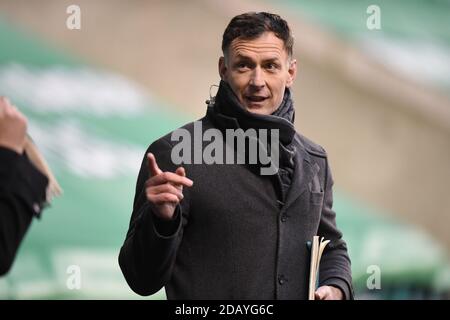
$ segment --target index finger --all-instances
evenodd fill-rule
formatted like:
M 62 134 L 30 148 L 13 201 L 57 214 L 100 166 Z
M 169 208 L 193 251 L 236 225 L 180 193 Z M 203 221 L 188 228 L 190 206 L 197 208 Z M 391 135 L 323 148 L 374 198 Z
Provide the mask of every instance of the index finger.
M 161 174 L 162 172 L 159 168 L 157 164 L 155 156 L 151 153 L 148 153 L 147 155 L 149 171 L 150 171 L 150 176 L 155 176 Z
M 8 98 L 5 96 L 0 96 L 0 102 L 2 102 L 2 104 L 6 106 L 10 106 L 11 104 L 9 98 Z

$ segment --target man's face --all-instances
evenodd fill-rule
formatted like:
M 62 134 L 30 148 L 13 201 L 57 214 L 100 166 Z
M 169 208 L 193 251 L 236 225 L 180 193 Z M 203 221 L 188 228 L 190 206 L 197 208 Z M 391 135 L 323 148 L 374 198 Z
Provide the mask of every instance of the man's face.
M 246 40 L 238 38 L 234 39 L 231 43 L 225 58 L 223 56 L 219 60 L 219 72 L 222 79 L 228 83 L 238 98 L 242 106 L 250 112 L 268 115 L 274 112 L 280 105 L 283 99 L 285 88 L 292 85 L 296 75 L 296 61 L 289 59 L 287 51 L 285 50 L 283 40 L 279 39 L 273 32 L 265 32 L 258 38 L 251 40 Z

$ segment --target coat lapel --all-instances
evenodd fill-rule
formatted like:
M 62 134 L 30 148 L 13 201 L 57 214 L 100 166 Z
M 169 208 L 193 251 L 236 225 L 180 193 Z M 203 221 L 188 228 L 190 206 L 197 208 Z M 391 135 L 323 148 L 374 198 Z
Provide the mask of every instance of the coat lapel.
M 295 169 L 291 185 L 286 196 L 284 207 L 287 208 L 293 204 L 297 198 L 307 190 L 308 184 L 319 170 L 319 166 L 312 160 L 304 145 L 297 134 L 294 134 L 292 143 L 293 143 L 297 151 L 294 157 Z M 219 127 L 223 129 L 228 128 L 239 128 L 239 125 L 235 118 L 228 117 L 219 113 L 214 113 L 212 106 L 209 106 L 207 114 L 214 119 L 219 120 L 216 124 Z M 246 165 L 251 170 L 255 170 L 256 175 L 260 173 L 260 167 L 256 166 Z
M 291 186 L 288 191 L 285 203 L 285 208 L 287 208 L 293 204 L 297 198 L 301 195 L 306 191 L 308 187 L 308 183 L 313 179 L 314 175 L 318 172 L 319 168 L 312 160 L 309 154 L 306 150 L 303 144 L 300 140 L 296 134 L 294 140 L 295 146 L 297 150 L 296 154 L 294 157 L 295 165 L 295 169 L 293 178 Z

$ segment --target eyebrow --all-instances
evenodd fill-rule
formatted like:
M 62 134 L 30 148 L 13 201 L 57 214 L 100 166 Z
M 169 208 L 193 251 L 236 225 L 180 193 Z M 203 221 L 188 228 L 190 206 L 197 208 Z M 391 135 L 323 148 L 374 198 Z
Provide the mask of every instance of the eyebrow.
M 236 57 L 237 59 L 244 60 L 252 61 L 253 60 L 249 57 L 241 54 L 237 54 Z M 280 58 L 278 57 L 271 57 L 273 58 L 264 59 L 263 61 L 264 63 L 271 62 L 275 62 L 280 61 Z

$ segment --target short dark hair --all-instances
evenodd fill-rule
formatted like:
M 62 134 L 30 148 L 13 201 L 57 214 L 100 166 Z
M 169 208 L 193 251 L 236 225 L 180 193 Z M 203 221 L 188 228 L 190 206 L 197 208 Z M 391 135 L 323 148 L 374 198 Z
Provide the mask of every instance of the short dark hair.
M 225 55 L 232 41 L 237 38 L 252 40 L 257 38 L 265 32 L 272 32 L 283 41 L 284 45 L 289 57 L 292 57 L 293 47 L 294 40 L 290 29 L 287 22 L 278 15 L 266 12 L 249 12 L 234 16 L 224 31 L 222 42 L 222 50 Z

